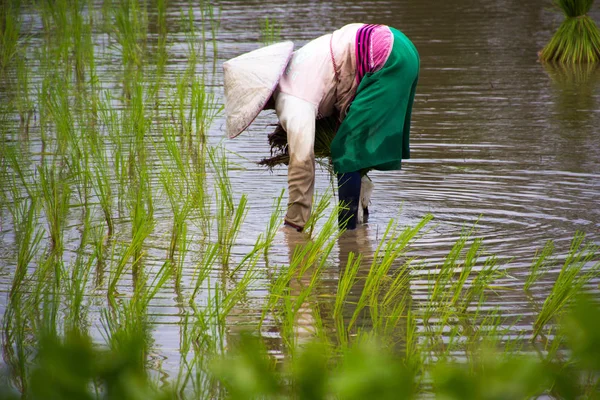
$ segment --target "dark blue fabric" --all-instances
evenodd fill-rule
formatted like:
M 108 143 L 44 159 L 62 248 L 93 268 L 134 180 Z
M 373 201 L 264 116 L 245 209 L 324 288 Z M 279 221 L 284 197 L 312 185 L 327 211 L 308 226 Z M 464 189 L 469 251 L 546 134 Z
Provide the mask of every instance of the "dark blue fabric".
M 338 217 L 338 222 L 340 226 L 350 230 L 356 228 L 360 198 L 361 180 L 361 174 L 359 170 L 355 172 L 337 174 L 338 180 L 338 195 L 341 208 Z

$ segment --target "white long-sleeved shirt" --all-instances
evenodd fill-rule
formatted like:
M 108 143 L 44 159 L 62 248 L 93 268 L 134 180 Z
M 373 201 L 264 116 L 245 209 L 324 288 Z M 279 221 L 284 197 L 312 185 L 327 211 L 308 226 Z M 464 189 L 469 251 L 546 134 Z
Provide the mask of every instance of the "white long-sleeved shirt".
M 341 119 L 345 116 L 348 107 L 354 98 L 358 86 L 356 61 L 357 31 L 366 24 L 354 23 L 345 26 L 328 35 L 324 35 L 310 42 L 295 52 L 279 82 L 278 91 L 303 99 L 315 105 L 319 118 L 332 115 L 335 107 L 338 111 Z M 393 36 L 387 27 L 381 26 L 373 32 L 372 45 L 368 52 L 370 70 L 374 71 L 382 67 L 389 55 L 393 44 Z

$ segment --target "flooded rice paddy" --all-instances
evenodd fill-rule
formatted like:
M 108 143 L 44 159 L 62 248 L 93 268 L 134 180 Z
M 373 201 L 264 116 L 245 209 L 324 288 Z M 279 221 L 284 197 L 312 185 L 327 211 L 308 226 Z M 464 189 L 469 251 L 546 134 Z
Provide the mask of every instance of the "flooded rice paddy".
M 266 16 L 280 24 L 280 40 L 293 40 L 296 46 L 351 22 L 383 23 L 401 29 L 415 44 L 421 56 L 421 73 L 413 112 L 411 156 L 400 171 L 371 173 L 375 186 L 368 224 L 335 239 L 319 277 L 317 293 L 298 309 L 297 334 L 309 338 L 318 323 L 332 328 L 336 294 L 350 254 L 362 254 L 363 262 L 357 276 L 365 278 L 390 220 L 395 219 L 400 227 L 417 225 L 428 213 L 434 217 L 415 238 L 405 255 L 388 270 L 390 277 L 406 259 L 411 259 L 409 294 L 415 304 L 425 304 L 430 296 L 431 280 L 465 230 L 473 229 L 472 238 L 481 238 L 484 249 L 474 271 L 482 269 L 485 260 L 495 254 L 501 275 L 496 278 L 482 308 L 498 312 L 515 335 L 530 339 L 539 310 L 535 303 L 549 295 L 561 265 L 560 261 L 527 292 L 523 291 L 535 254 L 553 240 L 556 258 L 563 261 L 578 230 L 585 233 L 587 241 L 600 245 L 600 68 L 588 66 L 568 68 L 539 64 L 537 54 L 561 21 L 544 0 L 517 4 L 507 1 L 337 1 L 321 2 L 223 1 L 203 4 L 169 1 L 163 10 L 153 5 L 125 10 L 92 0 L 81 5 L 82 22 L 60 20 L 60 12 L 24 2 L 20 7 L 20 34 L 15 56 L 9 57 L 0 81 L 3 198 L 0 211 L 0 313 L 6 312 L 24 236 L 15 220 L 23 222 L 36 196 L 34 226 L 42 237 L 27 269 L 33 283 L 42 276 L 33 272 L 55 256 L 65 268 L 81 258 L 90 262 L 90 276 L 85 289 L 93 335 L 101 340 L 100 313 L 108 297 L 131 298 L 140 271 L 151 279 L 166 265 L 175 271 L 150 302 L 147 312 L 152 318 L 152 357 L 154 369 L 173 376 L 180 366 L 181 335 L 191 296 L 199 307 L 210 303 L 216 284 L 234 291 L 251 268 L 254 273 L 242 296 L 229 311 L 222 332 L 228 337 L 260 322 L 277 272 L 290 263 L 297 245 L 307 242 L 305 237 L 273 228 L 268 257 L 247 257 L 265 237 L 276 201 L 286 187 L 286 168 L 269 171 L 255 163 L 269 154 L 266 138 L 277 118 L 266 111 L 236 140 L 225 140 L 221 62 L 261 46 L 261 27 Z M 275 353 L 283 352 L 282 329 L 276 318 L 265 318 L 261 330 Z M 319 198 L 333 193 L 327 170 L 318 167 L 316 188 Z M 349 320 L 364 288 L 358 279 L 343 310 Z M 197 277 L 212 243 L 220 243 L 203 281 Z M 314 232 L 322 230 L 336 200 L 332 198 Z M 288 290 L 299 295 L 309 283 L 299 278 Z M 597 294 L 598 274 L 585 286 Z M 358 325 L 368 328 L 372 321 L 360 314 Z M 279 226 L 281 213 L 273 218 Z

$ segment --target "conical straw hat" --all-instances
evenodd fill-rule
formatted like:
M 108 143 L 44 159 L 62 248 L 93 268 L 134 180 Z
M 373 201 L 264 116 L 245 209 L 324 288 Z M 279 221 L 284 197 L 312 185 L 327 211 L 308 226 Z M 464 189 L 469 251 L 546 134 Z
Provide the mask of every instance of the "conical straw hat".
M 278 84 L 279 80 L 291 57 L 294 45 L 290 40 L 261 48 L 229 60 L 223 64 L 226 120 L 226 131 L 229 138 L 234 138 L 244 131 L 253 121 L 265 106 Z

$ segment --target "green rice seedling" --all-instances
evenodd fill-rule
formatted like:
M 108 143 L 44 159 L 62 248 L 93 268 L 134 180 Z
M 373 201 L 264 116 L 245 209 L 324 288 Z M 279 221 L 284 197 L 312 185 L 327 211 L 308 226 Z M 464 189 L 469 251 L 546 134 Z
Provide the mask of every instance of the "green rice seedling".
M 146 363 L 151 344 L 150 325 L 150 319 L 148 315 L 148 308 L 150 303 L 159 291 L 170 278 L 171 271 L 165 263 L 161 269 L 147 286 L 143 284 L 137 285 L 131 298 L 116 305 L 112 312 L 103 309 L 102 320 L 103 334 L 110 349 L 118 354 L 131 354 L 133 362 L 132 366 L 137 374 L 148 382 L 148 374 Z M 141 280 L 146 281 L 145 277 Z
M 75 122 L 74 135 L 71 139 L 70 148 L 71 146 L 70 158 L 67 162 L 69 174 L 77 193 L 79 202 L 73 205 L 80 207 L 85 219 L 85 214 L 90 214 L 90 204 L 93 176 L 91 163 L 94 161 L 88 144 L 87 137 L 91 136 L 98 135 L 92 118 L 85 108 L 86 99 L 78 99 L 77 110 L 75 114 Z
M 38 213 L 36 199 L 32 198 L 19 203 L 19 207 L 23 210 L 15 213 L 14 225 L 18 248 L 16 265 L 11 290 L 9 296 L 10 302 L 14 298 L 22 295 L 21 287 L 27 274 L 28 269 L 35 256 L 38 254 L 43 236 L 43 232 L 37 228 L 37 221 Z
M 87 254 L 87 247 L 90 235 L 94 234 L 91 224 L 91 212 L 85 212 L 80 242 L 75 259 L 67 268 L 63 270 L 63 277 L 61 281 L 64 282 L 64 290 L 65 301 L 68 305 L 68 311 L 66 312 L 65 331 L 86 331 L 85 327 L 87 323 L 88 312 L 88 308 L 85 302 L 90 286 L 90 278 L 92 274 L 92 267 L 96 260 Z
M 348 259 L 344 271 L 339 278 L 336 292 L 333 316 L 335 323 L 337 338 L 339 343 L 343 346 L 347 346 L 349 337 L 345 324 L 343 312 L 344 306 L 352 289 L 356 283 L 357 275 L 362 263 L 362 255 L 352 252 L 348 254 Z
M 39 131 L 41 143 L 41 158 L 42 162 L 45 162 L 46 156 L 54 153 L 57 151 L 51 147 L 56 140 L 56 135 L 53 131 L 54 126 L 51 126 L 52 119 L 48 107 L 48 101 L 41 101 L 38 103 L 39 113 L 38 111 L 39 119 Z M 51 95 L 52 86 L 54 83 L 54 78 L 46 74 L 42 79 L 41 85 L 38 85 L 37 90 L 37 98 L 42 99 L 48 99 Z M 50 61 L 44 59 L 40 61 L 41 65 L 50 64 Z
M 273 44 L 281 40 L 280 31 L 281 33 L 281 27 L 279 23 L 274 19 L 270 19 L 266 16 L 263 22 L 262 22 L 260 31 L 261 41 L 262 45 L 268 45 Z
M 87 323 L 88 311 L 88 305 L 86 305 L 86 298 L 94 260 L 93 258 L 84 259 L 83 257 L 77 257 L 74 263 L 67 268 L 72 271 L 69 275 L 67 270 L 64 271 L 66 276 L 62 280 L 65 285 L 65 298 L 68 308 L 65 323 L 68 330 L 83 330 Z
M 344 231 L 343 229 L 339 229 L 337 225 L 337 214 L 338 206 L 336 205 L 321 228 L 317 235 L 310 235 L 311 239 L 307 248 L 308 251 L 305 257 L 298 259 L 301 261 L 300 266 L 299 273 L 304 274 L 307 269 L 311 268 L 319 270 L 325 267 L 325 264 L 337 240 Z M 319 214 L 319 207 L 314 214 L 316 219 L 320 219 Z M 330 194 L 325 194 L 322 198 L 328 199 Z M 323 201 L 319 199 L 319 204 Z
M 208 18 L 210 25 L 213 52 L 212 56 L 213 66 L 212 72 L 215 76 L 217 65 L 218 56 L 217 33 L 220 26 L 221 16 L 221 10 L 218 5 L 214 5 L 209 2 L 204 2 L 205 6 L 208 12 Z M 203 30 L 207 29 L 204 25 Z
M 165 284 L 171 278 L 171 270 L 165 262 L 148 285 L 146 274 L 140 274 L 140 283 L 134 287 L 133 293 L 130 299 L 120 302 L 113 299 L 111 302 L 112 306 L 112 313 L 105 309 L 102 316 L 102 322 L 105 338 L 114 346 L 120 346 L 119 342 L 121 338 L 125 338 L 130 335 L 139 335 L 144 337 L 143 349 L 144 353 L 148 350 L 149 330 L 149 325 L 148 308 L 150 303 Z M 124 257 L 132 253 L 130 244 L 124 254 Z M 146 355 L 140 355 L 142 358 Z
M 565 19 L 549 42 L 539 53 L 540 60 L 545 61 L 552 61 L 571 64 L 576 63 L 596 63 L 600 61 L 600 31 L 592 19 L 587 14 L 592 6 L 594 0 L 554 0 L 555 5 L 563 12 Z
M 193 373 L 193 368 L 190 361 L 190 354 L 192 350 L 192 343 L 193 339 L 190 334 L 190 312 L 186 310 L 184 314 L 180 318 L 180 324 L 179 355 L 179 366 L 176 380 L 175 387 L 182 398 Z
M 179 227 L 173 230 L 177 229 L 177 234 L 180 236 L 177 241 L 177 258 L 174 262 L 175 270 L 175 274 L 176 290 L 179 295 L 181 295 L 182 285 L 182 278 L 183 270 L 185 263 L 185 257 L 188 251 L 189 241 L 187 228 L 187 224 L 185 222 Z
M 169 246 L 167 257 L 172 263 L 174 260 L 174 255 L 178 247 L 179 238 L 185 236 L 185 231 L 187 226 L 186 222 L 193 206 L 194 206 L 193 200 L 188 194 L 187 185 L 180 180 L 181 175 L 163 170 L 161 174 L 161 180 L 164 190 L 167 195 L 173 215 L 173 229 Z
M 39 166 L 38 171 L 41 200 L 46 219 L 48 223 L 50 238 L 51 251 L 60 257 L 64 249 L 63 240 L 63 233 L 70 205 L 71 193 L 71 186 L 69 180 L 65 178 L 63 171 L 57 170 L 57 166 L 53 164 L 50 166 Z
M 115 254 L 116 249 L 113 243 L 113 255 L 110 259 L 117 257 L 115 266 L 111 265 L 109 269 L 110 275 L 106 293 L 109 303 L 114 306 L 117 296 L 116 287 L 122 276 L 130 266 L 133 269 L 134 264 L 138 270 L 134 274 L 134 278 L 141 275 L 140 266 L 142 254 L 142 246 L 144 241 L 152 231 L 154 227 L 154 221 L 150 219 L 144 218 L 144 212 L 140 210 L 138 213 L 137 218 L 133 217 L 132 226 L 132 237 L 130 242 L 117 254 Z
M 188 51 L 193 60 L 193 64 L 188 64 L 195 66 L 199 60 L 205 65 L 210 59 L 207 52 L 207 45 L 209 41 L 207 38 L 207 32 L 210 30 L 212 42 L 213 55 L 212 60 L 213 64 L 212 73 L 215 74 L 216 70 L 217 50 L 216 37 L 216 33 L 219 27 L 220 17 L 215 16 L 215 6 L 220 13 L 219 7 L 206 0 L 202 0 L 199 4 L 198 10 L 200 14 L 200 21 L 199 38 L 195 26 L 194 14 L 192 8 L 188 8 L 188 13 L 187 22 L 188 28 L 186 32 L 186 36 L 188 44 Z M 201 45 L 201 49 L 197 49 L 194 44 L 199 42 Z
M 64 77 L 65 82 L 71 82 L 72 66 L 73 30 L 70 15 L 72 13 L 71 6 L 67 0 L 58 0 L 54 2 L 45 2 L 41 3 L 42 19 L 45 34 L 44 37 L 51 61 L 54 65 L 52 70 L 57 71 L 62 71 L 60 75 Z
M 107 237 L 105 234 L 105 230 L 103 225 L 97 225 L 91 228 L 90 240 L 92 249 L 91 250 L 90 259 L 95 261 L 95 287 L 99 288 L 103 286 L 103 282 L 107 261 Z
M 429 320 L 434 316 L 437 310 L 443 310 L 444 306 L 452 304 L 452 301 L 456 302 L 461 293 L 462 288 L 465 284 L 469 276 L 475 260 L 473 259 L 481 245 L 481 241 L 474 242 L 472 248 L 472 253 L 467 246 L 473 230 L 467 232 L 463 232 L 460 237 L 455 243 L 439 269 L 431 272 L 428 277 L 430 282 L 428 302 L 423 313 L 424 324 L 428 324 Z M 461 257 L 466 249 L 469 255 L 465 256 L 467 271 L 462 274 L 463 268 Z M 449 313 L 453 313 L 457 310 L 447 310 L 446 316 L 450 317 Z M 459 274 L 459 279 L 455 281 L 454 278 L 457 273 Z
M 199 39 L 196 29 L 195 24 L 194 11 L 192 7 L 187 8 L 187 14 L 182 8 L 180 18 L 185 24 L 185 34 L 187 46 L 188 69 L 186 73 L 191 74 L 194 70 L 200 58 L 201 54 L 205 54 L 205 34 L 204 29 L 200 30 L 201 37 Z M 204 8 L 201 4 L 200 9 L 201 14 L 200 18 L 204 21 Z M 197 48 L 198 42 L 202 47 L 202 51 L 200 54 Z
M 236 239 L 247 212 L 247 195 L 242 195 L 237 206 L 234 206 L 233 195 L 230 181 L 228 175 L 229 166 L 227 158 L 222 149 L 214 148 L 209 151 L 209 157 L 215 173 L 217 226 L 218 241 L 220 248 L 221 262 L 225 267 L 228 265 L 232 247 Z
M 249 334 L 245 334 L 228 355 L 220 359 L 213 367 L 213 372 L 226 388 L 228 398 L 239 399 L 250 397 L 255 398 L 298 398 L 305 399 L 336 398 L 359 399 L 369 398 L 388 399 L 400 398 L 405 399 L 414 398 L 417 390 L 414 373 L 407 369 L 402 359 L 389 352 L 387 348 L 378 344 L 374 338 L 367 338 L 352 348 L 342 352 L 339 358 L 321 343 L 308 343 L 295 358 L 284 360 L 281 367 L 268 357 L 264 344 Z
M 161 36 L 166 36 L 168 31 L 167 20 L 167 12 L 168 0 L 155 0 L 155 6 L 157 13 L 157 19 L 158 31 Z
M 258 277 L 257 265 L 261 255 L 262 244 L 259 240 L 253 248 L 238 264 L 230 274 L 223 274 L 223 279 L 217 289 L 221 291 L 219 310 L 219 316 L 222 322 L 225 326 L 225 319 L 230 315 L 232 310 L 245 299 L 247 298 L 247 291 L 250 286 L 254 284 Z
M 10 175 L 6 175 L 11 179 L 5 188 L 11 192 L 10 195 L 9 210 L 14 221 L 19 221 L 23 213 L 19 213 L 21 204 L 20 200 L 23 195 L 22 191 L 25 190 L 25 194 L 28 199 L 37 199 L 38 195 L 35 183 L 31 182 L 31 174 L 25 169 L 31 161 L 27 159 L 27 153 L 19 151 L 15 146 L 11 145 L 4 146 L 4 160 L 6 161 L 7 171 Z M 9 195 L 5 195 L 7 199 Z
M 15 302 L 9 304 L 4 313 L 2 323 L 2 343 L 3 361 L 10 371 L 10 375 L 6 377 L 9 381 L 11 386 L 16 387 L 20 392 L 24 392 L 28 390 L 28 374 L 27 363 L 31 353 L 27 345 L 28 336 L 27 333 L 27 317 L 21 308 L 24 304 Z
M 493 284 L 507 274 L 498 269 L 498 259 L 493 255 L 485 257 L 483 264 L 479 270 L 475 272 L 475 268 L 480 262 L 480 257 L 483 256 L 482 245 L 482 240 L 476 239 L 467 252 L 462 267 L 459 278 L 451 290 L 453 294 L 451 302 L 452 307 L 458 310 L 459 315 L 463 315 L 467 313 L 467 309 L 474 304 L 482 305 L 486 299 L 485 292 L 488 289 L 503 289 Z
M 97 110 L 97 92 L 99 84 L 99 78 L 96 69 L 96 65 L 95 46 L 93 34 L 94 24 L 94 13 L 90 11 L 87 24 L 85 26 L 85 33 L 83 45 L 84 56 L 88 70 L 89 80 L 88 78 L 88 83 L 92 90 L 92 97 L 94 108 L 93 107 L 94 115 Z M 92 9 L 91 4 L 88 4 L 88 10 Z
M 169 154 L 173 157 L 178 154 L 176 158 L 177 166 L 183 175 L 193 207 L 199 213 L 197 221 L 206 236 L 210 231 L 210 223 L 208 198 L 205 194 L 206 186 L 206 166 L 209 162 L 213 165 L 218 165 L 223 162 L 216 170 L 218 171 L 218 184 L 224 183 L 226 187 L 230 187 L 226 177 L 226 169 L 229 165 L 223 154 L 218 154 L 216 149 L 210 150 L 206 144 L 206 134 L 210 125 L 222 110 L 222 106 L 216 106 L 216 99 L 213 94 L 206 91 L 203 79 L 194 77 L 188 89 L 184 82 L 178 83 L 177 96 L 178 100 L 173 107 L 179 110 L 179 127 L 188 127 L 181 131 L 180 149 L 175 149 L 172 145 L 177 142 L 173 123 L 163 133 Z M 196 137 L 198 145 L 193 145 Z M 228 201 L 228 207 L 233 205 Z M 187 98 L 191 99 L 188 105 Z
M 31 275 L 31 290 L 32 294 L 28 298 L 28 305 L 32 328 L 35 331 L 42 327 L 58 335 L 62 326 L 63 319 L 60 313 L 62 309 L 64 298 L 63 296 L 65 279 L 68 279 L 67 268 L 62 257 L 55 251 L 51 251 L 50 253 L 41 258 L 35 269 Z
M 75 118 L 69 98 L 67 90 L 51 90 L 45 98 L 45 109 L 48 113 L 49 120 L 54 124 L 56 137 L 57 151 L 58 155 L 63 156 L 68 156 L 77 159 L 81 159 L 81 150 L 79 144 L 80 139 L 75 130 Z M 61 85 L 68 87 L 67 83 L 58 79 L 58 82 L 50 83 L 50 87 L 52 84 Z
M 341 232 L 337 227 L 337 214 L 332 213 L 324 224 L 322 229 L 312 239 L 306 238 L 306 242 L 300 243 L 291 251 L 289 265 L 283 268 L 272 282 L 266 302 L 259 323 L 260 328 L 269 314 L 282 326 L 281 336 L 287 349 L 293 353 L 298 336 L 299 313 L 302 309 L 303 314 L 309 314 L 312 321 L 311 329 L 315 335 L 325 338 L 325 333 L 321 326 L 320 316 L 315 307 L 315 291 L 320 281 L 321 274 L 327 264 L 328 259 Z
M 107 0 L 103 1 L 100 12 L 101 17 L 101 24 L 99 24 L 102 28 L 102 33 L 107 33 L 111 32 L 112 26 L 112 22 L 113 10 L 116 6 L 115 3 L 119 0 Z
M 175 92 L 169 96 L 175 99 L 172 106 L 176 113 L 172 117 L 179 127 L 179 134 L 187 140 L 181 142 L 182 146 L 186 144 L 189 149 L 201 154 L 201 152 L 193 146 L 195 138 L 198 142 L 199 146 L 205 147 L 206 136 L 209 128 L 213 121 L 223 111 L 223 106 L 218 104 L 215 95 L 207 91 L 203 76 L 196 77 L 194 69 L 190 69 L 189 73 L 184 74 L 177 80 Z
M 37 227 L 37 219 L 38 215 L 36 201 L 32 198 L 19 203 L 18 207 L 22 207 L 22 211 L 13 213 L 17 219 L 13 219 L 17 240 L 17 259 L 6 310 L 2 320 L 3 354 L 4 361 L 14 370 L 14 381 L 20 391 L 27 391 L 27 374 L 26 365 L 28 358 L 28 351 L 26 347 L 27 339 L 26 329 L 28 322 L 26 307 L 27 296 L 26 279 L 30 265 L 39 252 L 43 234 Z
M 190 170 L 189 159 L 189 154 L 178 144 L 184 139 L 175 135 L 175 127 L 169 124 L 163 127 L 162 132 L 162 143 L 154 143 L 155 150 L 161 148 L 165 150 L 164 154 L 158 153 L 163 169 L 161 173 L 161 179 L 166 193 L 168 197 L 174 214 L 177 215 L 181 214 L 181 221 L 185 220 L 193 208 L 201 201 L 198 197 L 203 197 L 203 192 L 195 190 L 193 175 Z
M 477 343 L 471 343 L 471 339 L 475 339 L 485 332 L 480 329 L 486 329 L 493 333 L 489 326 L 481 326 L 481 319 L 485 320 L 487 314 L 481 312 L 481 306 L 485 304 L 487 291 L 491 289 L 499 289 L 493 285 L 496 281 L 506 275 L 498 268 L 496 256 L 486 256 L 482 262 L 483 252 L 481 239 L 471 239 L 473 229 L 462 234 L 451 250 L 438 271 L 433 272 L 430 276 L 429 297 L 426 305 L 422 310 L 423 323 L 426 329 L 429 351 L 435 352 L 438 356 L 448 360 L 457 351 L 466 351 Z
M 80 84 L 84 82 L 85 78 L 86 56 L 87 54 L 85 44 L 86 40 L 86 36 L 91 35 L 91 29 L 84 23 L 84 19 L 82 13 L 82 9 L 83 3 L 78 0 L 71 0 L 69 7 L 69 29 L 72 42 L 71 46 L 73 55 L 73 60 L 75 76 L 77 80 Z
M 5 102 L 0 103 L 0 138 L 6 142 L 8 142 L 8 139 L 13 136 L 13 131 L 10 127 L 10 122 L 15 111 L 15 106 L 14 102 L 9 102 L 5 101 Z
M 418 224 L 413 227 L 407 227 L 401 230 L 398 226 L 398 223 L 393 220 L 390 221 L 378 246 L 375 252 L 371 266 L 365 282 L 365 287 L 357 303 L 356 308 L 349 322 L 348 329 L 351 329 L 364 308 L 369 304 L 372 321 L 377 321 L 379 312 L 378 307 L 381 286 L 394 262 L 406 251 L 408 245 L 420 234 L 422 229 L 434 218 L 430 215 L 426 215 Z
M 314 196 L 319 200 L 314 202 L 313 210 L 311 210 L 311 214 L 308 220 L 305 225 L 303 231 L 307 233 L 311 238 L 319 220 L 323 218 L 327 209 L 331 203 L 333 196 L 332 192 L 327 191 L 322 197 Z
M 134 284 L 136 284 L 136 280 L 140 275 L 142 266 L 143 244 L 146 238 L 152 231 L 154 227 L 154 221 L 152 215 L 152 211 L 147 208 L 144 190 L 140 190 L 131 201 L 131 222 L 132 238 L 131 245 L 133 246 L 132 263 L 132 272 L 134 280 Z
M 113 203 L 113 192 L 111 178 L 109 170 L 109 162 L 107 153 L 100 136 L 96 134 L 86 136 L 89 144 L 88 147 L 91 151 L 93 161 L 92 170 L 88 172 L 91 176 L 92 188 L 99 201 L 100 206 L 108 229 L 107 234 L 110 238 L 114 232 Z
M 177 387 L 180 394 L 191 392 L 192 397 L 199 398 L 222 398 L 218 381 L 211 373 L 211 366 L 215 358 L 222 354 L 221 335 L 225 333 L 218 325 L 214 323 L 219 314 L 218 302 L 209 301 L 206 307 L 199 307 L 195 304 L 191 304 L 192 312 L 185 317 L 182 322 L 183 343 L 181 355 L 185 360 L 180 371 Z
M 15 386 L 20 392 L 26 392 L 28 389 L 28 375 L 27 362 L 30 356 L 30 352 L 26 345 L 27 341 L 27 319 L 20 310 L 21 304 L 13 303 L 8 306 L 3 316 L 2 327 L 2 337 L 3 341 L 2 346 L 4 363 L 10 370 L 11 374 L 7 378 L 10 380 L 11 386 Z
M 600 268 L 600 263 L 597 259 L 598 253 L 598 247 L 590 243 L 584 243 L 585 235 L 581 232 L 577 232 L 571 243 L 570 249 L 562 267 L 549 295 L 544 302 L 534 324 L 532 341 L 537 339 L 547 325 L 554 319 L 562 314 L 564 309 L 573 299 L 577 294 L 582 292 L 586 284 L 593 278 L 598 275 Z
M 334 369 L 331 379 L 331 385 L 334 397 L 353 399 L 369 398 L 392 399 L 396 398 L 409 399 L 415 398 L 418 388 L 415 384 L 415 373 L 405 365 L 404 360 L 398 357 L 385 346 L 378 342 L 377 338 L 368 336 L 351 348 L 345 351 L 338 367 Z
M 128 180 L 128 167 L 126 159 L 126 144 L 123 139 L 122 135 L 125 116 L 120 114 L 115 108 L 114 104 L 115 100 L 109 91 L 104 91 L 99 98 L 99 112 L 100 118 L 108 133 L 109 142 L 111 145 L 111 152 L 105 151 L 106 158 L 106 162 L 112 165 L 115 180 L 113 188 L 116 188 L 116 192 L 109 195 L 107 190 L 103 191 L 109 197 L 113 197 L 117 202 L 119 211 L 123 209 L 123 201 L 126 196 L 126 191 Z M 94 162 L 99 163 L 99 167 L 102 174 L 110 169 L 101 167 L 103 161 L 101 148 L 99 145 L 95 147 L 99 151 L 93 152 L 94 156 L 98 157 Z M 102 181 L 109 183 L 110 179 Z M 106 174 L 106 178 L 110 178 L 110 175 Z M 107 206 L 113 202 L 106 202 Z M 112 156 L 108 158 L 109 153 Z
M 197 296 L 210 274 L 217 258 L 219 254 L 219 246 L 216 242 L 206 244 L 202 253 L 202 258 L 196 267 L 194 272 L 193 287 L 193 291 L 190 297 L 190 305 L 195 302 Z
M 223 105 L 218 103 L 216 96 L 212 93 L 208 91 L 203 78 L 194 78 L 190 87 L 191 92 L 190 115 L 189 121 L 193 122 L 195 135 L 199 143 L 203 143 L 207 135 L 210 127 L 216 118 L 221 114 L 224 109 Z
M 193 304 L 190 311 L 187 311 L 182 315 L 180 325 L 180 345 L 179 349 L 180 359 L 180 363 L 176 380 L 174 386 L 181 399 L 191 397 L 202 399 L 209 398 L 219 398 L 215 393 L 216 382 L 207 372 L 209 367 L 210 361 L 214 355 L 215 343 L 214 339 L 210 334 L 210 329 L 207 315 L 204 308 L 200 308 Z
M 178 115 L 172 119 L 177 121 L 179 126 L 178 133 L 183 138 L 187 138 L 190 136 L 191 128 L 191 120 L 188 121 L 186 117 L 186 112 L 192 112 L 188 105 L 187 98 L 188 100 L 189 82 L 190 77 L 186 74 L 176 78 L 175 93 L 170 96 L 176 99 L 176 103 L 174 107 Z M 182 144 L 186 142 L 182 142 Z
M 145 113 L 145 107 L 142 84 L 138 81 L 134 86 L 128 112 L 130 117 L 126 122 L 124 128 L 131 133 L 128 161 L 128 203 L 132 224 L 132 237 L 136 237 L 138 231 L 146 232 L 146 225 L 153 225 L 153 203 L 151 181 L 149 174 L 146 145 L 146 137 L 149 127 L 149 121 Z M 140 265 L 141 249 L 142 240 L 136 250 L 134 260 L 134 275 Z
M 409 264 L 407 261 L 396 273 L 387 290 L 383 292 L 378 310 L 378 319 L 373 322 L 373 332 L 380 332 L 380 337 L 393 341 L 397 340 L 396 335 L 400 325 L 406 325 L 406 315 L 410 306 L 412 307 L 410 285 L 410 276 L 407 271 Z M 405 334 L 399 339 L 403 341 Z
M 25 56 L 17 57 L 17 79 L 18 85 L 16 100 L 15 98 L 16 107 L 20 120 L 20 131 L 28 138 L 31 120 L 34 113 L 34 108 L 29 91 L 30 91 L 29 78 L 29 71 L 26 63 Z
M 229 161 L 222 147 L 213 147 L 208 149 L 208 153 L 210 162 L 213 167 L 214 177 L 217 186 L 223 194 L 228 210 L 233 211 L 233 200 L 231 183 L 228 176 L 229 165 Z
M 145 172 L 146 161 L 146 136 L 149 130 L 149 120 L 146 114 L 146 105 L 144 95 L 144 89 L 143 82 L 137 81 L 130 84 L 132 89 L 129 103 L 127 109 L 129 119 L 125 121 L 125 129 L 131 133 L 133 142 L 133 148 L 137 170 L 141 172 Z
M 19 46 L 19 33 L 21 23 L 19 13 L 19 6 L 18 2 L 9 1 L 0 8 L 0 69 L 4 72 L 16 55 L 17 55 Z
M 158 111 L 159 105 L 161 101 L 160 94 L 161 91 L 164 86 L 164 76 L 166 71 L 166 67 L 169 55 L 168 52 L 169 47 L 167 17 L 167 0 L 157 0 L 153 2 L 155 6 L 157 15 L 156 21 L 158 38 L 157 36 L 157 45 L 149 52 L 155 56 L 153 78 L 150 84 L 148 97 L 154 99 L 154 108 Z
M 143 64 L 143 59 L 146 42 L 147 22 L 147 12 L 144 5 L 135 0 L 120 0 L 118 6 L 111 9 L 111 18 L 114 22 L 111 31 L 121 48 L 123 64 L 127 69 L 135 65 L 140 69 Z
M 220 279 L 212 285 L 208 281 L 207 301 L 201 314 L 202 318 L 199 322 L 208 325 L 209 336 L 204 335 L 204 345 L 209 354 L 195 356 L 201 360 L 206 361 L 207 357 L 224 354 L 229 339 L 227 321 L 234 310 L 240 304 L 246 302 L 248 289 L 255 284 L 258 277 L 257 264 L 261 257 L 262 245 L 259 241 L 230 274 L 224 271 L 220 274 Z M 197 309 L 194 303 L 190 304 L 197 315 Z M 205 325 L 204 331 L 208 332 Z M 204 366 L 204 371 L 208 370 Z
M 414 312 L 409 308 L 406 315 L 406 323 L 404 351 L 405 364 L 409 370 L 414 372 L 422 370 L 425 360 L 425 352 L 422 351 L 422 347 L 419 341 L 419 336 L 417 319 Z
M 552 258 L 555 249 L 554 245 L 552 241 L 547 241 L 544 247 L 541 251 L 536 251 L 533 262 L 530 268 L 530 273 L 527 278 L 524 285 L 524 290 L 528 292 L 533 284 L 534 284 L 542 277 L 546 274 L 554 261 Z
M 274 239 L 277 233 L 277 231 L 281 223 L 283 211 L 281 205 L 281 204 L 285 191 L 282 189 L 279 196 L 273 200 L 273 208 L 274 210 L 271 214 L 267 228 L 265 234 L 265 240 L 264 255 L 266 263 L 268 264 L 268 253 Z
M 229 264 L 232 249 L 240 230 L 242 224 L 248 212 L 247 205 L 247 199 L 246 195 L 242 195 L 233 213 L 230 213 L 225 199 L 227 195 L 222 192 L 218 192 L 217 197 L 217 226 L 218 242 L 220 246 L 220 256 L 222 265 L 227 268 Z M 223 190 L 222 186 L 220 189 Z
M 505 355 L 524 353 L 527 351 L 524 347 L 525 341 L 520 335 L 517 339 L 504 340 L 509 337 L 517 331 L 516 327 L 519 320 L 511 322 L 504 316 L 502 310 L 498 309 L 493 309 L 492 311 L 484 313 L 478 309 L 477 315 L 472 316 L 472 321 L 469 321 L 472 329 L 465 330 L 464 347 L 465 355 L 472 360 L 478 360 L 481 348 L 497 349 Z M 475 329 L 474 324 L 480 325 Z
M 427 214 L 414 228 L 405 228 L 401 235 L 397 227 L 392 227 L 390 240 L 383 245 L 383 241 L 387 239 L 385 234 L 380 247 L 375 251 L 374 259 L 366 279 L 363 294 L 367 291 L 371 291 L 369 309 L 374 332 L 388 333 L 390 337 L 403 316 L 410 297 L 409 289 L 410 279 L 407 271 L 412 260 L 408 260 L 398 267 L 391 277 L 389 273 L 394 263 L 397 263 L 399 258 L 404 256 L 410 243 L 416 239 L 423 229 L 433 217 Z M 371 278 L 374 286 L 369 283 Z M 385 251 L 380 255 L 381 250 Z M 361 305 L 361 298 L 358 305 Z
M 203 238 L 209 237 L 211 233 L 214 220 L 211 214 L 211 204 L 210 197 L 206 191 L 206 179 L 207 173 L 206 169 L 207 165 L 203 160 L 209 159 L 204 154 L 200 160 L 191 162 L 193 163 L 188 171 L 188 175 L 190 186 L 190 192 L 195 202 L 193 210 L 195 216 L 192 221 L 196 225 L 198 226 Z
M 9 195 L 11 189 L 12 183 L 9 174 L 8 161 L 2 155 L 0 158 L 0 224 L 0 231 L 4 231 L 5 217 L 5 212 L 9 207 L 10 202 Z

